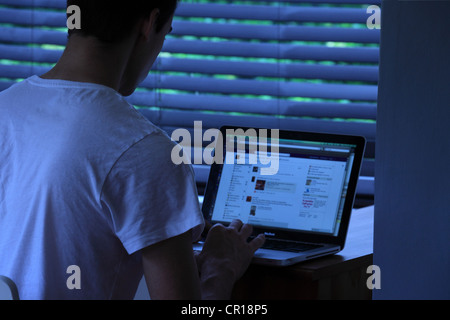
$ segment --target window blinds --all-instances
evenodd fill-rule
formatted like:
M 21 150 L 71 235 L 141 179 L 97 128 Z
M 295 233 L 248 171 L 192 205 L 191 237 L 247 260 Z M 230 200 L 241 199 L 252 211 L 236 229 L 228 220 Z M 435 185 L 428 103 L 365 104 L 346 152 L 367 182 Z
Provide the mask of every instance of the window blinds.
M 359 192 L 373 194 L 374 161 L 379 48 L 380 30 L 366 28 L 368 6 L 380 4 L 379 0 L 362 1 L 358 0 L 331 0 L 239 1 L 185 0 L 180 3 L 173 24 L 173 31 L 167 38 L 162 52 L 145 81 L 128 100 L 143 114 L 170 134 L 176 128 L 186 128 L 193 131 L 194 121 L 202 121 L 203 130 L 229 125 L 343 133 L 363 135 L 368 141 Z M 45 73 L 59 58 L 67 40 L 65 6 L 64 0 L 0 0 L 0 91 L 16 82 L 32 75 Z M 197 180 L 201 183 L 206 181 L 209 169 L 208 165 L 194 165 Z

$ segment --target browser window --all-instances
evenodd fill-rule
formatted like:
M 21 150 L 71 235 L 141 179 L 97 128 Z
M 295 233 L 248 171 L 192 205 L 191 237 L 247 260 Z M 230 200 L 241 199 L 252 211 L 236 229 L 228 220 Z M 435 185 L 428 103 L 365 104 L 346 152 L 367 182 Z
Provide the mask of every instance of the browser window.
M 261 169 L 265 167 L 264 161 L 254 162 L 255 157 L 248 153 L 226 152 L 226 160 L 221 173 L 216 202 L 212 216 L 212 220 L 218 222 L 229 222 L 236 218 L 253 225 L 305 231 L 310 232 L 337 235 L 345 197 L 353 160 L 355 146 L 319 142 L 280 140 L 279 153 L 269 155 L 272 157 L 277 156 L 279 160 L 278 172 L 273 175 L 261 175 Z

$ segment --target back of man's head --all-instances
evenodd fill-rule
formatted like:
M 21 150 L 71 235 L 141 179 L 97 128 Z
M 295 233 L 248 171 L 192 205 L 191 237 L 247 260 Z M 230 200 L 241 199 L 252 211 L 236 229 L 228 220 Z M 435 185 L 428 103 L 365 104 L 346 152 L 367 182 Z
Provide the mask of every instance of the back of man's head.
M 77 29 L 69 30 L 69 37 L 76 33 L 85 36 L 94 36 L 99 40 L 106 43 L 114 43 L 119 42 L 129 35 L 133 28 L 140 18 L 148 17 L 155 8 L 159 9 L 159 14 L 156 27 L 158 33 L 161 29 L 174 13 L 177 6 L 178 0 L 133 0 L 121 1 L 99 0 L 67 0 L 67 7 L 74 5 L 79 6 L 81 13 L 81 29 Z

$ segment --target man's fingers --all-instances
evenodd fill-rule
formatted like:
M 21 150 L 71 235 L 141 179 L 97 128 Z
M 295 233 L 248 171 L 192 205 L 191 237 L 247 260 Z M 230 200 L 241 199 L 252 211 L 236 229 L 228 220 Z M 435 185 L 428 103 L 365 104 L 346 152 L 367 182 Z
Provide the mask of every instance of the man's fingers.
M 250 246 L 253 251 L 253 252 L 260 248 L 264 243 L 265 241 L 265 236 L 264 234 L 260 234 L 251 241 L 249 243 Z
M 246 240 L 249 236 L 250 237 L 253 231 L 253 227 L 249 224 L 244 224 L 241 220 L 237 219 L 235 219 L 229 224 L 228 228 L 235 230 L 238 234 L 240 234 L 241 239 L 245 239 Z M 263 245 L 265 241 L 265 237 L 264 234 L 260 234 L 248 243 L 248 244 L 253 252 L 253 253 Z M 214 229 L 221 226 L 223 229 L 223 225 L 217 224 L 210 229 Z
M 234 229 L 239 232 L 241 229 L 243 225 L 243 222 L 241 220 L 235 219 L 230 223 L 229 227 Z
M 252 226 L 248 224 L 244 224 L 241 229 L 240 231 L 243 237 L 246 239 L 251 235 L 253 231 L 253 227 Z

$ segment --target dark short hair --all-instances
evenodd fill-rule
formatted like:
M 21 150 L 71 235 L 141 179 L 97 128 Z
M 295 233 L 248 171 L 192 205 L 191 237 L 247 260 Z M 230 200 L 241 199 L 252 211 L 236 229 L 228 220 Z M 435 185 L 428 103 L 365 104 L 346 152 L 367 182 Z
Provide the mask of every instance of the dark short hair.
M 157 8 L 161 11 L 157 21 L 156 31 L 159 32 L 176 10 L 178 0 L 132 0 L 122 1 L 100 0 L 67 0 L 67 6 L 76 5 L 80 8 L 81 16 L 81 29 L 68 30 L 69 36 L 76 33 L 86 36 L 93 36 L 103 42 L 110 43 L 118 42 L 128 36 L 139 19 L 148 16 L 153 9 Z

